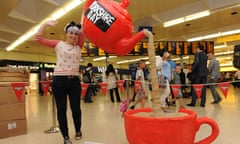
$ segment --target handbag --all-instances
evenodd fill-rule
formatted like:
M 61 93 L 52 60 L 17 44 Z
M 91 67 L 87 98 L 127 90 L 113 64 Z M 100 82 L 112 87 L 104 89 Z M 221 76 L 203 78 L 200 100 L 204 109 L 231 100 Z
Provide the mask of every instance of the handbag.
M 124 112 L 123 113 L 127 111 L 128 107 L 128 104 L 131 99 L 130 100 L 129 98 L 125 100 L 121 103 L 120 108 L 120 112 Z
M 86 74 L 84 74 L 82 79 L 84 83 L 89 83 L 90 81 L 90 79 L 88 75 Z

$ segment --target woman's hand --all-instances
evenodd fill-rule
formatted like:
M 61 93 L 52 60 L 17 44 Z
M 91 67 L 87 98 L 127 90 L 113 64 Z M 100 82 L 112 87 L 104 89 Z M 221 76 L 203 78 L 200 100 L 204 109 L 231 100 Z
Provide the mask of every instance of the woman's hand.
M 48 20 L 50 21 L 46 21 L 45 24 L 45 25 L 52 26 L 52 27 L 56 26 L 58 22 L 55 20 Z

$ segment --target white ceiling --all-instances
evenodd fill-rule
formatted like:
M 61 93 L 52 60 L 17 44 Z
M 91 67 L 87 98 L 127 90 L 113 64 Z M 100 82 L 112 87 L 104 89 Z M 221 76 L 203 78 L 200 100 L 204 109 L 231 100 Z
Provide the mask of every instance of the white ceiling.
M 240 0 L 131 0 L 130 5 L 127 9 L 131 15 L 134 21 L 133 22 L 136 31 L 139 26 L 152 26 L 154 34 L 155 40 L 167 40 L 171 41 L 176 40 L 185 40 L 192 37 L 218 32 L 240 28 Z M 55 57 L 54 50 L 40 46 L 34 42 L 32 38 L 17 47 L 12 51 L 6 52 L 6 47 L 12 43 L 32 27 L 38 24 L 43 19 L 65 4 L 75 0 L 0 0 L 0 51 L 0 60 L 12 59 L 16 60 L 37 61 L 46 61 L 53 62 Z M 63 28 L 66 23 L 72 20 L 79 22 L 81 18 L 82 5 L 67 14 L 59 20 L 59 24 L 56 28 L 48 29 L 46 33 L 47 37 L 55 39 L 64 39 L 64 35 Z M 204 10 L 210 10 L 211 15 L 200 19 L 187 22 L 166 28 L 163 27 L 163 22 L 172 19 L 189 15 L 196 12 L 202 11 Z M 229 37 L 212 39 L 209 40 L 214 40 L 216 44 L 227 43 L 230 47 L 220 50 L 215 51 L 226 51 L 234 45 L 236 44 L 240 44 L 240 34 Z M 113 61 L 124 59 L 131 59 L 131 57 L 126 57 L 122 58 L 119 58 Z M 86 62 L 90 62 L 93 58 L 85 58 Z M 237 12 L 237 14 L 232 15 L 233 12 Z M 49 34 L 54 32 L 54 35 Z

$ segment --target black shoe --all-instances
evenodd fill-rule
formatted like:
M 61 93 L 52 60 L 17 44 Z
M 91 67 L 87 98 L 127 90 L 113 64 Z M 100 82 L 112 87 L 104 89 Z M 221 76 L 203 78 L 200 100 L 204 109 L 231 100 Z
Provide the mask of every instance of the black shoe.
M 76 141 L 77 140 L 80 140 L 82 137 L 82 132 L 80 131 L 81 132 L 77 132 L 75 136 Z
M 118 102 L 119 103 L 123 101 L 120 100 L 116 102 Z
M 201 107 L 205 107 L 205 104 L 200 104 Z
M 218 103 L 221 102 L 222 99 L 220 99 L 222 98 L 218 99 L 217 103 L 218 101 Z
M 89 101 L 85 101 L 85 103 L 93 103 L 93 101 L 91 100 Z
M 195 104 L 189 103 L 191 104 L 187 104 L 187 106 L 194 107 L 195 107 Z
M 221 98 L 216 101 L 211 102 L 211 104 L 218 104 L 222 99 Z
M 64 144 L 72 144 L 72 143 L 69 137 L 65 137 L 64 140 Z
M 210 103 L 212 104 L 218 104 L 218 101 L 214 101 L 212 102 Z
M 135 109 L 135 106 L 134 105 L 129 108 L 131 109 Z

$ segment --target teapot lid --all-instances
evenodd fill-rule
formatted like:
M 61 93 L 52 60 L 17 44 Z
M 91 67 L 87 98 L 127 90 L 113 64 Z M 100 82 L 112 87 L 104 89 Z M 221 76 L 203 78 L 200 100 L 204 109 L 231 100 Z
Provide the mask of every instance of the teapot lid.
M 121 3 L 113 2 L 112 5 L 115 9 L 116 10 L 122 15 L 126 17 L 126 19 L 129 19 L 127 20 L 132 21 L 131 15 L 129 13 L 126 9 L 126 8 L 129 4 L 129 0 L 122 0 L 122 2 Z

